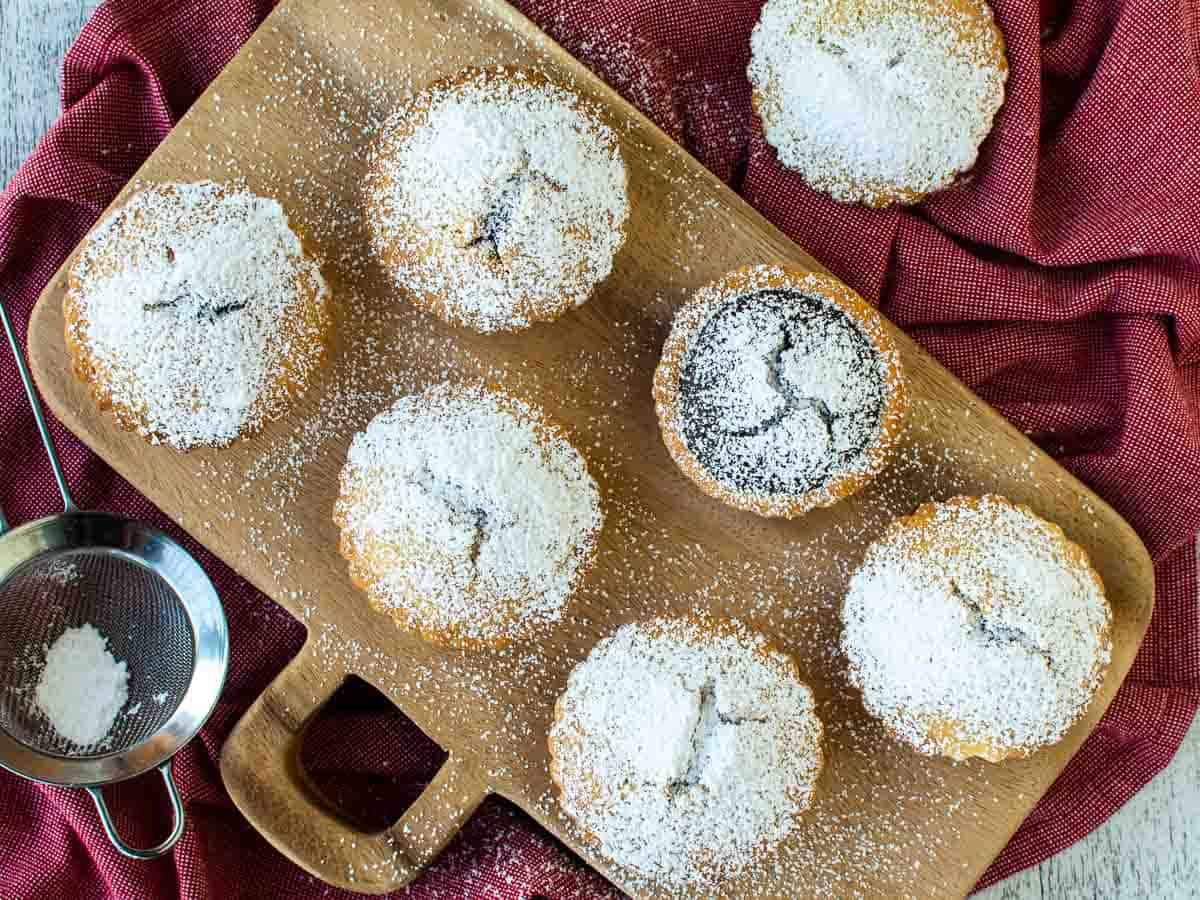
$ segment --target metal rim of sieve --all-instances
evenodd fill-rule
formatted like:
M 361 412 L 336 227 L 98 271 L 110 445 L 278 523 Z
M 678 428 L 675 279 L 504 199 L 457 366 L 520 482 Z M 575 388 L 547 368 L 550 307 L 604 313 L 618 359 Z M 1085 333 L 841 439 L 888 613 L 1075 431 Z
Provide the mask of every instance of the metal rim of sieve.
M 177 708 L 155 733 L 130 747 L 104 754 L 74 757 L 41 752 L 0 728 L 0 767 L 41 782 L 72 787 L 93 787 L 133 778 L 165 762 L 195 735 L 212 712 L 223 686 L 228 663 L 228 627 L 218 596 L 203 569 L 181 546 L 160 530 L 101 512 L 71 512 L 27 523 L 0 536 L 0 587 L 26 563 L 45 555 L 77 550 L 108 552 L 140 563 L 165 582 L 180 603 L 191 627 L 195 656 L 191 677 Z
M 44 557 L 74 551 L 107 554 L 140 565 L 167 584 L 188 620 L 193 644 L 193 668 L 185 691 L 168 719 L 152 735 L 112 753 L 75 757 L 39 751 L 0 728 L 0 767 L 39 782 L 86 789 L 95 804 L 106 836 L 122 855 L 136 859 L 154 859 L 171 851 L 186 827 L 184 806 L 171 772 L 171 757 L 196 734 L 210 715 L 223 688 L 229 659 L 228 625 L 217 592 L 201 566 L 182 546 L 158 529 L 106 513 L 80 511 L 72 499 L 34 384 L 4 302 L 0 299 L 0 320 L 11 350 L 62 500 L 64 513 L 12 528 L 0 509 L 0 589 L 24 566 Z M 172 809 L 173 826 L 167 838 L 151 848 L 137 848 L 126 844 L 119 834 L 99 788 L 137 776 L 155 767 L 162 776 Z

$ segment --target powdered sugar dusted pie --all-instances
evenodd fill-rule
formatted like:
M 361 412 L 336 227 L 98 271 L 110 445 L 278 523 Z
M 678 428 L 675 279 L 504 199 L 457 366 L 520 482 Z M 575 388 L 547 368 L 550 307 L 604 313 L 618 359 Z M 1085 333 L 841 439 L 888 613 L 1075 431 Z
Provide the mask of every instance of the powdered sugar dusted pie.
M 483 332 L 510 331 L 555 318 L 588 299 L 594 287 L 611 273 L 613 258 L 623 241 L 628 208 L 625 167 L 614 134 L 592 105 L 532 69 L 470 69 L 422 90 L 386 123 L 375 145 L 366 184 L 366 200 L 375 251 L 400 287 L 444 320 Z
M 231 187 L 205 183 L 156 185 L 138 192 L 95 228 L 69 273 L 64 308 L 66 342 L 76 374 L 87 383 L 101 408 L 110 408 L 121 427 L 183 450 L 202 445 L 220 446 L 278 416 L 303 392 L 322 363 L 332 322 L 328 291 L 318 267 L 308 255 L 279 202 Z
M 794 661 L 738 622 L 707 619 L 659 619 L 627 625 L 599 643 L 571 674 L 550 733 L 551 772 L 564 810 L 604 855 L 652 885 L 666 887 L 717 883 L 760 859 L 789 834 L 798 816 L 811 805 L 822 764 L 822 730 L 811 691 L 799 678 Z
M 1003 101 L 1007 68 L 1003 39 L 985 0 L 767 0 L 752 35 L 749 72 L 755 106 L 768 140 L 784 165 L 799 172 L 809 184 L 841 201 L 877 206 L 916 202 L 924 195 L 948 186 L 959 174 L 970 169 Z
M 581 454 L 537 407 L 495 391 L 442 384 L 401 399 L 352 440 L 334 516 L 341 529 L 341 552 L 349 562 L 352 580 L 366 592 L 372 605 L 391 614 L 399 624 L 437 643 L 468 648 L 502 646 L 555 619 L 593 560 L 602 520 L 599 493 Z
M 829 505 L 859 490 L 884 467 L 901 433 L 907 400 L 897 352 L 877 312 L 841 283 L 829 277 L 770 265 L 741 269 L 704 288 L 677 313 L 654 378 L 654 394 L 664 442 L 680 469 L 708 494 L 728 504 L 766 516 L 798 516 L 814 508 Z
M 1111 655 L 1111 613 L 1101 580 L 1081 548 L 1067 539 L 1061 528 L 1036 516 L 1030 509 L 993 494 L 925 504 L 911 516 L 896 520 L 868 550 L 864 563 L 851 580 L 843 611 L 843 648 L 849 660 L 851 681 L 862 690 L 865 706 L 903 740 L 924 753 L 960 759 L 976 756 L 993 761 L 1025 756 L 1060 739 L 1083 714 L 1103 680 Z

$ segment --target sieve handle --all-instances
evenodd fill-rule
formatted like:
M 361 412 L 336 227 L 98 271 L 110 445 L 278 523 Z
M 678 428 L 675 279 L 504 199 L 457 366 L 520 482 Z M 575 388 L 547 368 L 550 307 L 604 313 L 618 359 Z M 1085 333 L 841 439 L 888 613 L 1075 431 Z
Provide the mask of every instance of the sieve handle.
M 0 316 L 7 339 L 15 360 L 22 383 L 29 402 L 42 443 L 49 460 L 64 506 L 64 512 L 72 512 L 77 509 L 69 491 L 64 473 L 44 416 L 40 401 L 13 326 L 4 303 L 0 299 Z M 0 513 L 0 535 L 7 529 L 8 523 Z
M 307 871 L 326 882 L 356 892 L 378 894 L 399 889 L 419 876 L 458 832 L 490 792 L 473 765 L 452 753 L 429 785 L 391 828 L 375 833 L 359 831 L 334 813 L 323 801 L 305 773 L 299 757 L 304 728 L 347 677 L 347 670 L 314 650 L 312 638 L 243 716 L 221 750 L 221 774 L 226 787 L 241 812 L 278 850 Z
M 103 828 L 109 840 L 122 855 L 136 860 L 149 860 L 157 858 L 169 852 L 179 840 L 185 828 L 185 814 L 181 798 L 174 780 L 171 769 L 171 761 L 168 760 L 157 767 L 165 783 L 172 809 L 173 827 L 171 832 L 164 841 L 154 847 L 143 849 L 132 847 L 125 843 L 117 831 L 106 803 L 99 787 L 86 787 L 97 808 Z

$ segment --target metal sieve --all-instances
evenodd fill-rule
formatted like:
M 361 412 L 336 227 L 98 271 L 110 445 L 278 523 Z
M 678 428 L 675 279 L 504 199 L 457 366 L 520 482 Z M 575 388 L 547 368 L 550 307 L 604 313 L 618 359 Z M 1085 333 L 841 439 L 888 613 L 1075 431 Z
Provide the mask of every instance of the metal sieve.
M 72 500 L 29 373 L 6 310 L 0 302 L 1 319 L 64 504 L 64 513 L 11 528 L 0 511 L 0 766 L 21 776 L 52 785 L 85 788 L 95 802 L 105 833 L 119 852 L 134 859 L 152 859 L 169 852 L 184 831 L 185 813 L 171 770 L 171 758 L 202 727 L 222 690 L 228 662 L 228 630 L 218 595 L 200 565 L 177 543 L 158 529 L 100 512 L 79 511 Z M 109 650 L 128 669 L 128 699 L 107 737 L 97 745 L 82 748 L 61 737 L 33 700 L 48 648 L 65 629 L 90 623 L 107 638 Z M 135 777 L 153 768 L 160 770 L 172 808 L 173 828 L 160 844 L 145 849 L 128 846 L 120 837 L 101 793 L 102 786 Z

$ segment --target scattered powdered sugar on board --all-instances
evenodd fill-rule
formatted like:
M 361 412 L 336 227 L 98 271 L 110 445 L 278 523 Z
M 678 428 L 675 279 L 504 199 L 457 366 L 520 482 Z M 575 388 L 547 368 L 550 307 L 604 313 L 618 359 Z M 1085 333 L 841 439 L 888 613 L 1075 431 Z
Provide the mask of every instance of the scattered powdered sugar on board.
M 1081 549 L 1067 541 L 1061 530 L 1004 499 L 987 496 L 927 505 L 891 526 L 869 550 L 861 569 L 852 577 L 845 603 L 843 644 L 849 660 L 851 679 L 862 688 L 866 706 L 922 752 L 995 757 L 1026 754 L 1058 740 L 1081 715 L 1100 684 L 1111 655 L 1111 615 L 1101 582 Z
M 720 541 L 703 539 L 667 507 L 683 503 L 696 522 L 714 514 L 689 485 L 676 484 L 645 397 L 674 309 L 702 283 L 750 260 L 723 236 L 745 228 L 676 146 L 654 144 L 635 117 L 609 111 L 640 196 L 655 197 L 655 257 L 643 282 L 600 293 L 582 314 L 588 328 L 568 327 L 546 343 L 532 333 L 478 337 L 414 311 L 376 267 L 359 194 L 371 140 L 396 108 L 461 61 L 486 66 L 519 60 L 564 75 L 542 46 L 488 8 L 465 7 L 449 20 L 422 4 L 376 10 L 367 2 L 281 5 L 234 63 L 240 78 L 203 99 L 176 130 L 177 164 L 194 178 L 219 178 L 280 199 L 325 260 L 337 291 L 338 343 L 310 402 L 292 408 L 287 421 L 225 451 L 189 455 L 195 497 L 182 524 L 305 621 L 320 665 L 359 674 L 377 686 L 435 740 L 486 760 L 488 784 L 570 839 L 543 754 L 554 702 L 582 655 L 618 623 L 703 609 L 736 617 L 774 638 L 801 662 L 825 725 L 826 775 L 800 826 L 762 866 L 700 896 L 733 898 L 755 884 L 785 884 L 797 896 L 925 896 L 956 891 L 980 862 L 963 848 L 994 839 L 996 805 L 1034 801 L 986 770 L 912 753 L 863 713 L 858 692 L 846 682 L 837 623 L 845 582 L 889 521 L 930 498 L 1020 484 L 1022 498 L 1062 489 L 1034 451 L 991 432 L 985 412 L 944 393 L 914 396 L 909 430 L 887 473 L 844 506 L 811 514 L 821 529 L 793 528 L 782 541 L 777 524 L 730 516 Z M 377 636 L 355 631 L 336 619 L 336 596 L 354 595 L 334 547 L 317 555 L 302 536 L 326 525 L 350 438 L 397 399 L 443 380 L 501 385 L 516 397 L 535 398 L 569 428 L 600 489 L 605 521 L 597 562 L 545 639 L 481 653 L 442 652 L 380 620 Z M 275 628 L 291 627 L 290 614 L 266 601 L 250 613 Z M 976 427 L 949 447 L 938 422 L 952 416 Z M 657 478 L 646 478 L 644 456 L 663 453 Z M 335 588 L 314 582 L 315 569 L 337 571 Z M 598 866 L 605 861 L 584 843 L 572 840 Z M 353 882 L 365 873 L 350 865 L 341 875 Z M 1088 508 L 1085 529 L 1105 522 Z M 642 890 L 642 883 L 620 874 L 627 890 Z M 505 859 L 504 834 L 497 834 L 496 853 Z M 629 230 L 646 228 L 632 209 Z
M 402 398 L 353 439 L 343 473 L 336 516 L 343 529 L 343 551 L 351 563 L 352 576 L 366 588 L 373 603 L 401 614 L 402 620 L 428 636 L 457 641 L 504 641 L 556 617 L 593 555 L 602 520 L 598 490 L 581 455 L 535 406 L 497 392 L 455 387 L 445 382 L 417 395 Z
M 784 164 L 800 172 L 808 183 L 842 201 L 879 205 L 897 200 L 910 201 L 949 184 L 958 173 L 969 170 L 1003 100 L 1006 70 L 1001 39 L 984 0 L 855 0 L 846 7 L 827 0 L 768 0 L 752 34 L 749 73 L 766 136 Z
M 810 689 L 800 681 L 793 660 L 771 649 L 764 638 L 735 622 L 672 619 L 625 626 L 598 644 L 571 675 L 550 732 L 551 767 L 564 809 L 605 856 L 650 882 L 675 887 L 692 882 L 718 882 L 762 857 L 790 833 L 796 817 L 808 807 L 821 766 L 821 728 Z
M 531 70 L 475 70 L 422 91 L 382 128 L 366 185 L 373 246 L 398 282 L 447 319 L 485 332 L 514 330 L 586 302 L 594 286 L 609 275 L 629 211 L 624 164 L 614 134 L 590 104 Z
M 90 623 L 64 630 L 47 651 L 45 663 L 34 693 L 35 706 L 46 716 L 57 733 L 81 749 L 95 747 L 103 742 L 128 698 L 128 673 L 126 663 L 115 659 L 108 648 L 107 639 Z
M 317 265 L 308 258 L 278 201 L 203 181 L 152 186 L 135 194 L 101 223 L 89 238 L 71 272 L 67 306 L 69 328 L 94 389 L 114 405 L 118 418 L 150 439 L 186 449 L 201 445 L 222 445 L 279 413 L 319 365 L 328 324 L 325 307 L 328 291 Z

